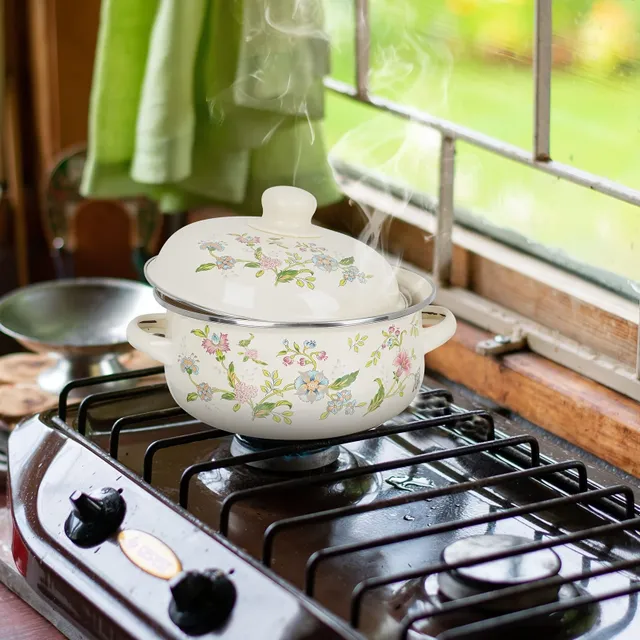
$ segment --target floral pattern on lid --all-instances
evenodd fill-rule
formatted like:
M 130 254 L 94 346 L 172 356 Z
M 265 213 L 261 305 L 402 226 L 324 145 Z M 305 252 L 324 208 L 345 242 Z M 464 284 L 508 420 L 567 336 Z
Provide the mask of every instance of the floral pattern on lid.
M 355 265 L 353 255 L 339 259 L 329 254 L 326 248 L 315 244 L 297 241 L 293 247 L 285 244 L 286 240 L 281 237 L 268 237 L 267 241 L 269 245 L 292 250 L 286 250 L 284 259 L 273 257 L 266 254 L 262 245 L 261 237 L 247 234 L 229 233 L 225 235 L 235 237 L 236 241 L 245 247 L 251 249 L 253 254 L 252 258 L 241 258 L 241 254 L 231 255 L 218 255 L 218 253 L 226 250 L 228 242 L 222 241 L 199 241 L 199 248 L 208 252 L 215 261 L 202 263 L 195 269 L 196 273 L 217 269 L 223 271 L 233 269 L 239 265 L 256 270 L 255 277 L 260 278 L 270 271 L 274 274 L 273 285 L 295 282 L 299 287 L 315 288 L 316 270 L 328 273 L 339 272 L 340 278 L 338 285 L 344 286 L 352 282 L 366 284 L 374 275 L 364 273 Z M 314 254 L 308 257 L 300 255 L 305 252 Z
M 207 218 L 184 226 L 169 237 L 156 257 L 145 265 L 145 274 L 150 284 L 161 292 L 167 300 L 209 311 L 213 314 L 265 321 L 296 323 L 321 322 L 373 317 L 405 309 L 408 301 L 405 282 L 401 293 L 397 270 L 371 247 L 348 235 L 315 225 L 311 221 L 315 208 L 313 196 L 296 188 L 275 187 L 265 192 L 262 216 L 238 216 Z

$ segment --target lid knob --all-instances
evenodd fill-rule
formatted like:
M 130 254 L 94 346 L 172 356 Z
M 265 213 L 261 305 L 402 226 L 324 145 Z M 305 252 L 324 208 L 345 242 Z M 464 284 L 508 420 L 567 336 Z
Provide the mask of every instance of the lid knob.
M 300 188 L 288 186 L 278 186 L 267 189 L 262 196 L 263 216 L 248 225 L 255 229 L 282 236 L 299 237 L 319 237 L 318 229 L 311 222 L 317 207 L 316 198 L 310 193 Z

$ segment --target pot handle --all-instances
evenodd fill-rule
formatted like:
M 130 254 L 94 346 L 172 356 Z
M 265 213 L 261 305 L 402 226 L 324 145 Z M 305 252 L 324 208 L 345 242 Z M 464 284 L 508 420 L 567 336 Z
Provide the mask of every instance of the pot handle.
M 166 313 L 151 314 L 141 315 L 132 320 L 127 327 L 127 339 L 133 347 L 146 354 L 165 365 L 173 363 L 174 357 L 174 353 L 171 340 L 166 337 Z
M 424 350 L 425 354 L 439 347 L 448 341 L 456 333 L 457 323 L 455 317 L 452 312 L 443 307 L 437 306 L 429 306 L 422 310 L 422 321 L 423 327 L 422 331 L 424 338 Z

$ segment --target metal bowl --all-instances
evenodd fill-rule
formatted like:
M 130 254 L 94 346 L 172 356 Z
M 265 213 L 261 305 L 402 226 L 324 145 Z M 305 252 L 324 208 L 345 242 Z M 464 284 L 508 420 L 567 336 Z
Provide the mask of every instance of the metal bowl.
M 37 382 L 46 391 L 57 393 L 72 379 L 121 372 L 125 370 L 117 357 L 132 349 L 126 338 L 126 328 L 130 320 L 141 313 L 155 312 L 159 309 L 150 286 L 133 281 L 105 278 L 78 278 L 45 282 L 24 287 L 0 298 L 0 329 L 31 351 L 57 355 L 57 364 L 40 375 Z M 95 393 L 95 386 L 88 390 Z

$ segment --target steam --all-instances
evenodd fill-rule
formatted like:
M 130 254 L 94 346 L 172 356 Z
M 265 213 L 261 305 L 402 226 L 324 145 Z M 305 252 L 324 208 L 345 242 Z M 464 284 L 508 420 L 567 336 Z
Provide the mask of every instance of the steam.
M 265 9 L 265 23 L 274 30 L 284 35 L 300 38 L 314 38 L 329 41 L 328 33 L 319 25 L 323 25 L 324 17 L 321 3 L 314 0 L 295 0 L 293 3 L 293 9 L 290 18 L 286 16 L 280 17 L 281 16 L 274 17 L 273 13 L 282 13 L 281 7 L 286 6 L 286 2 L 280 6 L 280 11 L 273 11 L 269 4 Z
M 335 58 L 353 54 L 354 19 L 353 0 L 254 0 L 244 5 L 242 46 L 254 53 L 259 52 L 259 61 L 246 74 L 236 76 L 232 86 L 209 98 L 208 103 L 212 121 L 221 126 L 226 117 L 225 105 L 241 102 L 249 106 L 260 96 L 274 105 L 286 100 L 290 91 L 295 92 L 297 116 L 306 119 L 311 144 L 317 143 L 313 124 L 318 116 L 311 112 L 309 94 L 300 90 L 299 78 L 293 68 L 288 78 L 280 78 L 280 83 L 273 85 L 270 65 L 275 65 L 284 48 L 292 50 L 302 41 L 317 46 L 319 52 L 326 51 L 330 44 Z M 337 180 L 340 167 L 346 163 L 364 170 L 375 182 L 377 187 L 400 202 L 400 213 L 406 209 L 415 196 L 414 186 L 420 194 L 435 193 L 440 145 L 440 134 L 415 122 L 400 119 L 371 109 L 369 118 L 362 122 L 360 113 L 366 108 L 350 105 L 349 109 L 359 109 L 358 122 L 333 145 L 329 153 L 329 162 Z M 453 57 L 448 47 L 431 34 L 405 30 L 401 37 L 386 37 L 387 23 L 416 25 L 415 9 L 407 4 L 388 1 L 377 3 L 373 9 L 385 11 L 383 16 L 372 14 L 371 69 L 369 79 L 369 92 L 437 113 L 447 109 L 449 97 L 449 84 L 452 73 Z M 358 205 L 364 227 L 358 239 L 384 254 L 393 262 L 401 260 L 401 255 L 389 258 L 388 229 L 392 218 L 382 212 Z M 272 123 L 261 140 L 265 145 L 285 123 L 285 116 L 279 117 L 274 109 Z M 291 184 L 296 184 L 301 164 L 303 143 L 300 139 L 293 164 Z M 424 184 L 412 185 L 401 179 L 408 171 L 413 175 L 424 175 Z M 425 86 L 431 87 L 432 95 L 428 105 L 419 104 Z M 458 176 L 460 185 L 472 189 L 475 176 Z M 318 77 L 324 75 L 311 56 L 306 62 Z M 354 183 L 366 186 L 369 180 L 363 177 Z M 425 245 L 434 238 L 425 234 Z M 250 20 L 246 11 L 248 6 L 252 6 Z M 343 78 L 352 84 L 353 78 Z
M 371 117 L 346 133 L 331 149 L 330 161 L 337 176 L 341 164 L 346 163 L 360 167 L 375 180 L 377 190 L 382 190 L 401 202 L 394 210 L 401 215 L 414 199 L 416 189 L 401 178 L 408 173 L 424 176 L 424 185 L 416 185 L 419 194 L 436 193 L 441 138 L 438 132 L 414 121 L 402 119 L 373 111 Z M 449 48 L 431 35 L 405 31 L 402 38 L 389 38 L 389 43 L 378 44 L 373 38 L 371 50 L 371 68 L 368 85 L 370 93 L 390 98 L 399 103 L 422 107 L 435 113 L 447 111 L 449 96 L 449 86 L 453 65 L 453 55 Z M 382 212 L 360 207 L 365 226 L 359 236 L 360 240 L 384 254 L 390 262 L 400 262 L 402 254 L 390 255 L 387 231 L 390 225 L 390 218 Z M 385 3 L 385 17 L 399 12 L 396 22 L 410 25 L 415 23 L 414 11 L 404 3 Z M 330 27 L 334 46 L 342 47 L 347 37 L 343 20 L 337 19 Z M 417 102 L 418 96 L 424 96 L 424 86 L 432 87 L 432 97 L 428 106 Z M 435 238 L 425 233 L 425 246 Z M 375 32 L 378 37 L 383 26 L 377 23 Z M 387 156 L 385 160 L 375 163 L 370 159 Z M 367 184 L 367 177 L 354 183 Z M 474 176 L 470 176 L 467 184 L 475 182 Z M 389 187 L 389 176 L 395 184 Z

